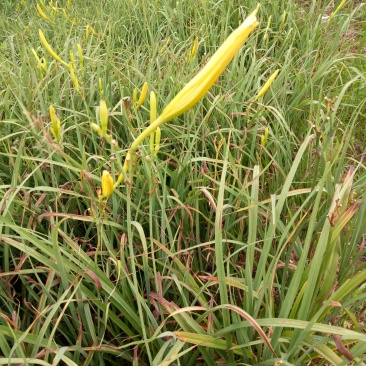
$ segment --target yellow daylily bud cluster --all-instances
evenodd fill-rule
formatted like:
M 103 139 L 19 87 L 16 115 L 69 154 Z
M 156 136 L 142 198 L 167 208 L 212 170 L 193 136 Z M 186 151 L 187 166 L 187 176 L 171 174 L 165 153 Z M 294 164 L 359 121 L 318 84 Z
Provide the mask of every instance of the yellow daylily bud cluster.
M 216 81 L 222 73 L 246 40 L 250 34 L 259 24 L 256 17 L 259 7 L 258 5 L 256 10 L 248 16 L 242 24 L 236 30 L 232 32 L 207 63 L 203 69 L 187 84 L 165 108 L 160 116 L 135 139 L 130 148 L 127 154 L 123 169 L 126 174 L 130 165 L 131 167 L 131 160 L 135 153 L 140 143 L 147 137 L 157 130 L 160 125 L 180 115 L 191 108 L 203 97 Z M 115 185 L 116 186 L 124 180 L 125 176 L 121 173 Z
M 277 76 L 280 70 L 276 70 L 270 77 L 268 80 L 260 90 L 256 96 L 255 95 L 254 101 L 256 101 L 266 93 Z
M 148 89 L 148 84 L 149 83 L 145 82 L 142 88 L 142 90 L 139 98 L 137 102 L 136 109 L 136 110 L 141 107 L 141 106 L 144 102 L 146 100 Z
M 56 141 L 56 142 L 60 142 L 61 136 L 61 124 L 60 119 L 56 116 L 56 112 L 53 106 L 51 104 L 49 108 L 51 123 L 51 127 L 50 129 L 51 133 Z
M 112 177 L 108 171 L 106 170 L 104 170 L 102 174 L 101 183 L 102 188 L 101 189 L 101 194 L 100 199 L 105 198 L 107 198 L 111 196 L 114 190 L 114 182 Z

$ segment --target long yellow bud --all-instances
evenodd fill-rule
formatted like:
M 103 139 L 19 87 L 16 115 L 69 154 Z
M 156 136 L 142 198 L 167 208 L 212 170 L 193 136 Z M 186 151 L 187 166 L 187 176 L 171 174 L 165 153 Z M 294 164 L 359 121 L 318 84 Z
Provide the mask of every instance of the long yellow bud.
M 38 13 L 42 16 L 41 17 L 45 19 L 46 20 L 51 21 L 51 20 L 44 12 L 40 5 L 37 2 L 37 5 L 36 5 Z
M 328 19 L 328 22 L 342 9 L 346 2 L 346 0 L 342 0 L 340 4 L 338 6 L 335 11 L 333 11 Z
M 217 80 L 251 33 L 259 24 L 256 17 L 259 6 L 233 33 L 232 32 L 229 36 L 212 57 L 201 71 L 189 82 L 167 106 L 163 111 L 160 117 L 164 121 L 168 121 L 178 116 L 193 107 L 207 92 Z
M 142 88 L 141 94 L 137 103 L 136 109 L 138 109 L 144 102 L 146 98 L 148 89 L 148 84 L 149 83 L 145 82 Z
M 46 49 L 55 60 L 58 61 L 68 68 L 69 68 L 69 64 L 62 60 L 60 56 L 54 51 L 47 41 L 41 29 L 39 29 L 39 36 L 42 43 Z
M 268 80 L 260 90 L 256 96 L 255 95 L 254 101 L 256 101 L 266 93 L 273 82 L 277 76 L 280 70 L 276 70 L 270 77 Z
M 127 172 L 129 164 L 133 155 L 142 141 L 153 132 L 162 124 L 178 116 L 193 107 L 206 93 L 216 81 L 222 73 L 246 40 L 250 34 L 259 24 L 257 20 L 256 15 L 259 9 L 259 4 L 255 11 L 248 16 L 239 28 L 234 31 L 219 48 L 201 71 L 188 83 L 166 107 L 158 118 L 138 136 L 132 144 L 127 154 L 125 162 L 123 167 L 125 172 Z M 123 181 L 125 177 L 121 173 L 115 185 L 116 186 Z

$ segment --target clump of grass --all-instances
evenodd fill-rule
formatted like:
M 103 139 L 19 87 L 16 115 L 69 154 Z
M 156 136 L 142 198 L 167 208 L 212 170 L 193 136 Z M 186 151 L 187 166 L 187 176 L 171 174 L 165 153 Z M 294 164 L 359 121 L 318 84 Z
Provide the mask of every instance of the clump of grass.
M 359 11 L 343 7 L 328 23 L 321 20 L 329 4 L 312 2 L 306 11 L 291 1 L 263 4 L 258 15 L 261 23 L 206 96 L 187 112 L 160 126 L 159 136 L 151 127 L 183 87 L 199 72 L 227 37 L 257 4 L 228 1 L 141 2 L 109 1 L 101 7 L 97 2 L 38 3 L 46 18 L 29 2 L 9 3 L 1 15 L 0 62 L 0 348 L 5 364 L 132 365 L 301 364 L 364 365 L 365 337 L 363 333 L 366 276 L 363 244 L 366 225 L 366 173 L 361 154 L 353 155 L 353 140 L 362 139 L 365 101 L 361 96 L 364 82 L 364 56 L 345 52 L 339 45 L 346 30 Z M 147 130 L 135 150 L 138 154 L 129 167 L 129 180 L 117 182 L 132 142 Z M 41 28 L 48 43 L 66 66 L 50 55 L 40 41 L 37 30 Z M 153 92 L 151 99 L 143 85 Z

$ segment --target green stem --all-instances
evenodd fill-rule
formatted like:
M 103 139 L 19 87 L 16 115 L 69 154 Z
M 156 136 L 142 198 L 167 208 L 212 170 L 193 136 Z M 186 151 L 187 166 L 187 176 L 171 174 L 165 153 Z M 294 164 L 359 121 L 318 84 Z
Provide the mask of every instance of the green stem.
M 124 181 L 126 177 L 126 173 L 128 172 L 131 161 L 131 159 L 138 148 L 141 142 L 151 134 L 156 131 L 156 130 L 162 123 L 167 122 L 164 118 L 159 117 L 139 135 L 137 137 L 132 144 L 126 156 L 125 161 L 123 167 L 124 172 L 121 172 L 115 184 L 115 188 Z

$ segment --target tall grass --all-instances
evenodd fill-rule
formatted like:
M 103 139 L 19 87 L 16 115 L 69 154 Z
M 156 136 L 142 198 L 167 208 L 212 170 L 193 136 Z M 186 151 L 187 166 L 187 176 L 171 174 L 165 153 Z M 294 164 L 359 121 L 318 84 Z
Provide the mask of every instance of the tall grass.
M 365 55 L 355 52 L 352 42 L 365 42 L 354 31 L 363 29 L 365 9 L 349 2 L 328 22 L 321 19 L 333 3 L 323 2 L 263 1 L 258 17 L 261 23 L 205 98 L 187 113 L 162 126 L 161 148 L 156 158 L 151 156 L 148 138 L 141 144 L 132 179 L 119 186 L 108 200 L 97 198 L 103 170 L 108 170 L 116 180 L 132 142 L 149 124 L 149 100 L 136 110 L 132 93 L 146 82 L 157 95 L 158 114 L 199 70 L 232 31 L 256 6 L 255 1 L 180 1 L 113 0 L 105 2 L 60 1 L 56 4 L 40 3 L 49 21 L 40 16 L 33 1 L 3 2 L 0 6 L 0 302 L 0 365 L 23 364 L 56 365 L 231 365 L 365 365 L 365 287 L 366 175 L 363 157 L 365 150 Z M 105 98 L 109 111 L 108 131 L 117 142 L 113 144 L 93 131 L 90 123 L 99 123 L 100 98 Z M 51 57 L 38 38 L 40 28 L 53 49 L 68 63 L 73 50 L 79 93 L 68 69 Z M 53 105 L 62 124 L 59 143 L 50 131 L 49 105 Z M 276 69 L 281 71 L 264 96 L 254 102 L 254 97 Z M 196 37 L 200 40 L 196 56 L 189 56 Z M 47 61 L 42 70 L 32 50 Z M 84 67 L 78 53 L 78 43 L 83 51 Z M 343 41 L 351 30 L 355 36 L 348 42 Z M 267 142 L 262 139 L 268 129 Z

